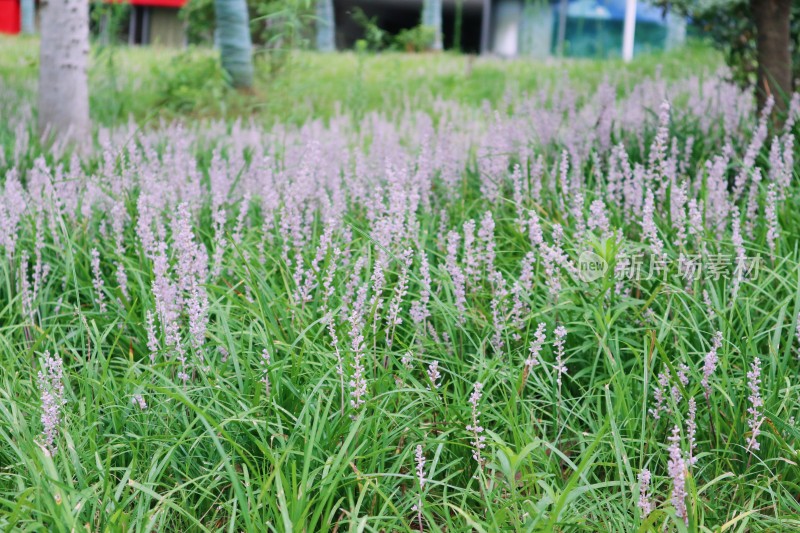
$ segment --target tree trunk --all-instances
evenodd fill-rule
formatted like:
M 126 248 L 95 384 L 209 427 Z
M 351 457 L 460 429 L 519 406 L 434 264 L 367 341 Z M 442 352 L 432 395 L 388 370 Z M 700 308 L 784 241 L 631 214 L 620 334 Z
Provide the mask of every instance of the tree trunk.
M 248 89 L 252 87 L 253 83 L 252 45 L 250 36 L 249 21 L 246 0 L 215 0 L 217 43 L 220 49 L 222 67 L 228 73 L 232 85 L 237 88 Z
M 35 5 L 34 0 L 21 0 L 20 5 L 20 10 L 21 14 L 20 18 L 21 22 L 21 31 L 25 34 L 35 34 Z
M 423 0 L 422 23 L 425 26 L 433 28 L 434 32 L 434 40 L 431 46 L 432 50 L 442 50 L 442 4 L 441 0 Z
M 325 52 L 330 52 L 335 51 L 335 17 L 333 4 L 333 0 L 317 0 L 316 5 L 316 9 L 317 25 L 316 32 L 317 50 Z
M 560 0 L 558 11 L 558 29 L 556 43 L 557 55 L 561 57 L 565 52 L 566 31 L 568 14 L 568 0 Z
M 778 121 L 785 113 L 792 89 L 792 65 L 790 51 L 790 13 L 792 0 L 751 0 L 751 8 L 757 32 L 757 50 L 758 72 L 757 102 L 759 110 L 763 108 L 767 99 L 771 94 L 775 99 L 774 115 Z
M 491 15 L 491 0 L 483 0 L 482 5 L 481 33 L 480 40 L 480 53 L 485 54 L 489 53 L 490 49 Z
M 87 76 L 89 49 L 89 3 L 85 0 L 41 0 L 40 5 L 41 36 L 40 47 L 38 122 L 40 136 L 54 135 L 57 141 L 84 143 L 89 142 L 91 130 L 89 114 L 88 85 Z

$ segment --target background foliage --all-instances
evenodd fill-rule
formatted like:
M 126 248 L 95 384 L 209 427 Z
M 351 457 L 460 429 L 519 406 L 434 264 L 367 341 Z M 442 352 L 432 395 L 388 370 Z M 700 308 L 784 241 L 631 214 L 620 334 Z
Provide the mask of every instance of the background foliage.
M 701 36 L 706 38 L 724 53 L 726 63 L 730 66 L 733 79 L 743 85 L 753 85 L 756 81 L 757 70 L 756 49 L 756 31 L 751 12 L 749 0 L 656 0 L 656 3 L 679 11 L 690 17 L 696 29 Z M 790 22 L 791 40 L 791 53 L 795 80 L 800 79 L 800 1 L 792 3 L 792 14 Z

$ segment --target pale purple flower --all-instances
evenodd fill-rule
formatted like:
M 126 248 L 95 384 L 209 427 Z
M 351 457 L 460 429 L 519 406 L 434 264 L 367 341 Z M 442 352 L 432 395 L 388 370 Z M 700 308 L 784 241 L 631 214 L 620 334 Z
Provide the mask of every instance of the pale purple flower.
M 491 211 L 486 211 L 481 221 L 480 227 L 478 231 L 478 236 L 483 247 L 481 254 L 481 259 L 488 274 L 491 274 L 495 267 L 494 264 L 496 255 L 495 248 L 494 232 L 495 228 L 495 223 Z
M 417 518 L 420 530 L 423 528 L 423 520 L 422 511 L 424 503 L 424 487 L 427 481 L 425 477 L 425 467 L 426 459 L 425 459 L 423 446 L 421 444 L 416 446 L 415 454 L 416 472 L 419 490 L 417 503 L 411 508 L 418 514 Z
M 478 463 L 479 467 L 483 466 L 482 450 L 486 447 L 484 429 L 481 425 L 479 417 L 481 413 L 479 409 L 479 404 L 482 397 L 483 383 L 476 382 L 469 400 L 471 408 L 471 422 L 466 426 L 466 430 L 472 434 L 473 458 Z
M 753 238 L 754 234 L 755 223 L 757 219 L 759 210 L 758 197 L 760 188 L 759 187 L 762 177 L 761 170 L 758 166 L 753 169 L 753 174 L 751 180 L 751 184 L 749 188 L 747 203 L 745 209 L 745 234 L 751 239 Z
M 650 494 L 651 474 L 648 469 L 642 469 L 638 476 L 639 486 L 639 499 L 637 505 L 641 512 L 642 519 L 646 518 L 653 510 L 654 506 Z
M 765 209 L 765 218 L 767 226 L 767 231 L 766 238 L 772 261 L 775 262 L 776 242 L 779 236 L 779 228 L 777 214 L 777 195 L 775 183 L 771 183 L 768 185 Z
M 518 226 L 524 226 L 525 222 L 524 213 L 525 215 L 525 206 L 526 200 L 530 197 L 530 193 L 527 179 L 524 177 L 521 166 L 515 163 L 511 176 L 513 195 L 513 200 L 517 215 L 517 222 Z
M 6 258 L 9 262 L 14 255 L 19 235 L 18 226 L 26 209 L 25 191 L 19 177 L 17 169 L 13 168 L 5 174 L 4 186 L 0 190 L 0 248 L 4 248 Z
M 559 178 L 560 190 L 562 197 L 567 197 L 570 192 L 569 181 L 569 154 L 567 150 L 562 150 L 559 171 Z
M 528 252 L 522 262 L 522 271 L 519 278 L 514 282 L 510 292 L 512 296 L 512 305 L 510 313 L 510 319 L 505 322 L 510 322 L 511 330 L 511 337 L 515 342 L 520 340 L 522 337 L 520 333 L 525 327 L 525 318 L 530 311 L 530 306 L 523 300 L 522 295 L 531 289 L 533 279 L 533 261 L 535 261 L 532 252 Z
M 720 241 L 723 237 L 732 205 L 728 192 L 728 180 L 727 176 L 732 148 L 727 144 L 723 149 L 722 155 L 714 156 L 712 160 L 706 161 L 707 176 L 706 181 L 707 196 L 706 201 L 706 223 Z
M 447 237 L 447 247 L 446 268 L 453 284 L 453 288 L 456 308 L 459 314 L 459 321 L 463 323 L 465 321 L 466 305 L 466 279 L 463 271 L 458 264 L 457 259 L 457 251 L 460 238 L 457 232 L 451 231 Z
M 118 285 L 123 296 L 126 300 L 130 299 L 127 282 L 127 274 L 123 263 L 119 261 L 115 261 L 115 276 Z
M 678 187 L 673 188 L 670 200 L 670 213 L 672 225 L 675 232 L 675 243 L 678 247 L 685 245 L 687 236 L 686 227 L 686 223 L 687 219 L 685 206 L 688 198 L 688 183 L 685 179 Z
M 658 230 L 654 220 L 655 206 L 653 191 L 648 189 L 645 200 L 645 204 L 643 210 L 642 229 L 643 233 L 643 237 L 649 241 L 651 252 L 655 258 L 662 258 L 664 255 L 664 245 L 658 235 Z
M 742 163 L 742 168 L 736 176 L 733 189 L 734 195 L 734 200 L 738 200 L 742 194 L 745 186 L 748 175 L 755 163 L 757 156 L 761 150 L 768 133 L 768 123 L 771 111 L 774 104 L 774 99 L 771 94 L 762 111 L 756 128 L 744 155 Z M 778 139 L 776 137 L 773 146 Z
M 686 424 L 687 434 L 687 439 L 689 443 L 689 447 L 688 462 L 689 466 L 696 464 L 697 458 L 695 455 L 697 443 L 696 442 L 696 433 L 697 429 L 696 420 L 697 408 L 695 398 L 689 398 L 688 403 L 688 415 Z
M 684 521 L 688 526 L 688 514 L 686 504 L 687 491 L 686 490 L 686 466 L 680 444 L 681 440 L 680 429 L 677 425 L 673 427 L 672 434 L 668 439 L 670 442 L 669 451 L 668 472 L 673 484 L 671 496 L 671 502 L 675 510 L 677 516 L 684 519 Z
M 564 237 L 564 229 L 562 225 L 558 223 L 554 223 L 552 226 L 552 236 L 553 240 L 559 247 Z
M 438 360 L 434 360 L 428 367 L 427 372 L 428 378 L 434 389 L 438 389 L 440 386 L 439 380 L 441 379 L 441 374 L 439 371 L 439 364 L 440 364 Z
M 670 388 L 670 378 L 666 366 L 658 375 L 656 385 L 654 385 L 654 394 L 655 406 L 648 410 L 651 415 L 655 420 L 659 420 L 661 412 L 669 413 L 672 411 L 667 403 L 666 393 Z
M 426 460 L 424 454 L 423 445 L 417 445 L 415 453 L 416 471 L 420 492 L 424 489 L 424 485 L 426 484 L 425 471 L 425 466 Z
M 479 284 L 481 277 L 481 254 L 476 244 L 475 233 L 476 224 L 474 220 L 468 220 L 463 225 L 464 238 L 463 241 L 465 266 L 464 271 L 468 285 L 474 288 Z M 451 242 L 452 236 L 448 234 L 448 253 L 450 253 Z
M 357 412 L 365 402 L 365 397 L 367 393 L 367 385 L 363 360 L 365 353 L 365 341 L 363 332 L 366 295 L 366 285 L 362 285 L 359 290 L 350 315 L 348 319 L 350 326 L 351 349 L 353 354 L 352 370 L 351 377 L 349 382 L 351 399 L 350 403 L 352 408 Z
M 251 197 L 250 192 L 245 192 L 239 203 L 239 212 L 237 216 L 235 229 L 232 234 L 233 241 L 236 245 L 240 245 L 242 241 L 242 236 L 244 229 Z
M 732 299 L 736 299 L 741 283 L 744 279 L 747 265 L 747 260 L 743 237 L 741 233 L 741 224 L 738 207 L 734 206 L 732 210 L 732 240 L 736 253 L 736 258 L 731 289 Z
M 334 280 L 341 257 L 342 253 L 340 247 L 334 247 L 330 261 L 325 273 L 323 281 L 322 313 L 326 315 L 329 311 L 329 307 L 330 301 L 335 291 Z
M 124 203 L 118 200 L 114 203 L 113 207 L 114 215 L 111 219 L 111 223 L 114 235 L 115 249 L 116 253 L 120 258 L 125 255 L 124 232 L 125 223 L 127 218 Z M 128 282 L 125 267 L 121 260 L 114 261 L 115 269 L 115 277 L 121 292 L 126 300 L 130 299 L 128 291 Z
M 212 219 L 214 230 L 214 249 L 212 258 L 211 277 L 217 278 L 221 275 L 223 259 L 227 245 L 227 240 L 225 236 L 225 225 L 227 217 L 225 209 L 220 206 L 213 211 Z
M 22 250 L 20 257 L 20 264 L 18 272 L 19 287 L 21 298 L 22 312 L 32 323 L 36 323 L 36 312 L 34 309 L 34 300 L 35 296 L 32 291 L 28 275 L 29 257 L 27 250 Z
M 747 451 L 752 452 L 760 449 L 760 444 L 757 439 L 761 432 L 761 426 L 765 419 L 762 413 L 763 403 L 760 390 L 761 380 L 761 361 L 757 356 L 751 364 L 751 369 L 747 372 L 748 388 L 750 392 L 748 399 L 750 406 L 747 411 L 749 415 L 748 420 L 748 425 L 751 431 L 750 435 L 747 439 Z
M 706 307 L 706 312 L 710 321 L 714 319 L 716 315 L 708 291 L 704 289 L 702 293 L 703 302 Z
M 553 236 L 555 243 L 551 246 L 544 242 L 540 247 L 540 254 L 545 276 L 545 282 L 553 299 L 557 301 L 561 291 L 561 279 L 560 274 L 562 268 L 573 276 L 577 276 L 577 269 L 568 256 L 561 247 L 560 238 L 563 237 L 563 228 L 558 224 L 553 224 Z
M 688 385 L 689 381 L 688 372 L 689 374 L 690 368 L 686 363 L 679 363 L 677 371 L 677 376 L 680 383 L 685 387 Z
M 204 289 L 199 286 L 194 286 L 186 303 L 186 309 L 188 317 L 190 338 L 193 346 L 197 351 L 197 355 L 201 362 L 203 359 L 202 350 L 205 340 L 206 331 L 208 322 L 208 314 L 209 304 L 207 295 Z
M 176 360 L 180 363 L 180 367 L 175 376 L 185 384 L 191 378 L 187 371 L 187 362 L 186 351 L 182 343 L 180 332 L 176 324 L 170 324 L 167 329 L 167 338 L 172 339 L 172 346 L 174 347 Z
M 786 121 L 784 124 L 784 132 L 788 132 L 791 131 L 798 117 L 800 117 L 800 92 L 794 92 L 791 98 L 789 108 L 787 114 Z
M 605 205 L 602 200 L 599 199 L 592 202 L 589 209 L 590 215 L 587 223 L 588 229 L 592 231 L 599 230 L 601 235 L 607 235 L 610 231 L 610 223 L 606 212 Z
M 407 293 L 408 285 L 409 272 L 413 258 L 413 251 L 407 248 L 400 256 L 401 263 L 399 276 L 393 292 L 393 296 L 388 308 L 388 312 L 386 318 L 386 342 L 388 347 L 392 346 L 395 328 L 402 323 L 401 310 L 402 302 Z
M 342 414 L 344 410 L 344 382 L 345 378 L 344 363 L 339 347 L 339 340 L 334 323 L 332 311 L 325 316 L 325 320 L 327 323 L 327 330 L 331 338 L 331 345 L 334 350 L 336 358 L 336 365 L 335 369 L 339 379 L 340 391 L 342 406 Z
M 430 312 L 428 308 L 431 292 L 432 282 L 427 255 L 424 250 L 420 252 L 420 282 L 421 286 L 419 290 L 419 299 L 412 303 L 409 313 L 414 324 L 421 324 L 430 316 Z
M 353 296 L 356 295 L 359 289 L 362 285 L 361 275 L 366 265 L 367 257 L 362 255 L 356 261 L 353 266 L 353 269 L 343 292 L 341 296 L 342 302 L 342 306 L 345 313 L 348 310 L 353 302 L 352 301 Z
M 42 234 L 42 225 L 45 223 L 41 220 L 37 225 L 34 248 L 35 258 L 32 275 L 33 285 L 33 299 L 35 300 L 41 288 L 45 282 L 50 270 L 50 265 L 44 262 L 42 258 L 42 251 L 45 245 Z
M 553 343 L 555 350 L 556 360 L 554 365 L 554 369 L 556 372 L 556 381 L 560 390 L 562 383 L 562 375 L 566 374 L 568 370 L 564 363 L 564 359 L 565 353 L 564 348 L 565 338 L 567 334 L 566 329 L 562 324 L 553 331 L 556 338 Z
M 535 211 L 529 211 L 528 227 L 529 239 L 533 247 L 541 246 L 544 242 L 543 231 L 539 222 L 539 218 Z
M 133 405 L 137 406 L 140 410 L 145 411 L 148 407 L 148 406 L 145 400 L 142 395 L 138 394 L 136 394 L 132 396 L 131 401 Z
M 546 338 L 545 330 L 546 328 L 546 323 L 539 323 L 536 331 L 534 334 L 534 341 L 531 342 L 529 352 L 529 356 L 525 362 L 525 366 L 529 368 L 540 364 L 540 353 Z
M 667 177 L 667 173 L 665 167 L 667 156 L 667 150 L 669 142 L 670 105 L 668 101 L 664 100 L 660 105 L 658 118 L 659 122 L 658 128 L 649 152 L 648 169 L 649 175 L 654 185 L 659 181 Z
M 794 135 L 788 132 L 781 135 L 782 149 L 782 158 L 783 162 L 780 173 L 776 177 L 776 182 L 779 188 L 781 198 L 785 198 L 786 192 L 791 183 L 793 177 L 794 161 Z
M 506 328 L 507 307 L 506 300 L 508 293 L 505 280 L 502 274 L 499 270 L 494 270 L 493 266 L 489 276 L 492 284 L 493 296 L 490 304 L 494 329 L 494 333 L 492 337 L 492 346 L 499 353 L 504 346 L 503 333 Z
M 688 231 L 690 235 L 695 236 L 696 239 L 702 239 L 704 232 L 703 209 L 703 204 L 698 202 L 695 198 L 690 199 L 688 204 L 689 208 L 689 222 Z
M 768 175 L 770 182 L 779 186 L 781 191 L 785 191 L 784 184 L 786 184 L 786 179 L 787 171 L 781 148 L 781 141 L 779 137 L 775 136 L 772 141 L 769 153 L 769 171 Z M 788 169 L 789 180 L 791 177 L 791 169 Z
M 584 197 L 582 193 L 578 192 L 574 192 L 570 197 L 570 213 L 574 221 L 574 237 L 576 241 L 582 241 L 586 228 L 586 223 L 583 212 L 584 208 Z
M 104 287 L 100 265 L 100 257 L 99 252 L 95 247 L 91 251 L 91 263 L 93 274 L 93 285 L 95 292 L 95 296 L 101 312 L 105 313 L 107 309 L 105 302 Z
M 160 322 L 166 345 L 170 347 L 175 347 L 178 341 L 179 328 L 178 324 L 180 309 L 180 301 L 177 288 L 169 276 L 169 264 L 166 253 L 166 244 L 160 240 L 156 245 L 156 251 L 153 256 L 153 266 L 154 278 L 152 282 L 152 291 L 155 301 L 156 314 Z
M 312 293 L 316 286 L 316 280 L 315 273 L 310 269 L 305 269 L 301 252 L 297 250 L 294 263 L 295 267 L 293 275 L 293 279 L 295 286 L 295 290 L 292 295 L 292 299 L 296 307 L 302 308 L 312 300 Z M 292 313 L 296 313 L 295 308 Z
M 709 381 L 716 369 L 719 360 L 717 353 L 722 344 L 722 332 L 719 331 L 715 333 L 712 339 L 712 344 L 711 348 L 704 358 L 703 371 L 703 376 L 701 380 L 701 384 L 705 391 L 706 398 L 709 398 L 711 390 Z
M 377 329 L 377 325 L 381 320 L 381 313 L 384 303 L 382 295 L 386 282 L 386 274 L 385 269 L 388 263 L 388 258 L 386 258 L 382 250 L 379 252 L 374 264 L 373 271 L 370 279 L 372 287 L 372 295 L 369 301 L 369 308 L 373 310 L 373 333 Z
M 190 294 L 194 288 L 204 282 L 208 274 L 208 257 L 204 246 L 196 241 L 192 227 L 191 214 L 187 203 L 183 202 L 178 206 L 176 215 L 172 222 L 172 229 L 173 245 L 176 255 L 175 270 L 178 288 L 185 293 Z
M 155 363 L 156 356 L 160 348 L 160 344 L 155 332 L 154 317 L 152 311 L 148 310 L 146 314 L 146 329 L 148 338 L 147 345 L 149 352 L 149 356 L 151 364 Z
M 48 454 L 55 455 L 57 448 L 56 441 L 59 431 L 59 427 L 62 421 L 62 408 L 66 403 L 63 376 L 63 361 L 58 355 L 51 356 L 49 351 L 44 351 L 41 369 L 38 373 L 37 381 L 41 399 L 41 422 L 43 427 L 42 436 L 42 445 Z

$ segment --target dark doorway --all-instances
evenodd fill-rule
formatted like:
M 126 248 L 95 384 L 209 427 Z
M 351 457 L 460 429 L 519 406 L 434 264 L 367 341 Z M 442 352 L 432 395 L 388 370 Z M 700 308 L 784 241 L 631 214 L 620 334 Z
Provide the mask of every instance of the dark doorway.
M 461 26 L 460 51 L 467 53 L 473 53 L 477 54 L 480 50 L 482 6 L 473 2 L 469 4 L 462 4 L 461 9 Z M 446 3 L 443 7 L 442 19 L 443 31 L 443 41 L 445 49 L 453 49 L 455 45 L 456 24 L 457 20 L 457 10 L 456 3 Z
M 146 6 L 132 6 L 129 29 L 129 44 L 149 44 L 150 16 L 151 8 Z
M 412 28 L 421 23 L 422 0 L 335 0 L 334 4 L 336 27 L 336 37 L 337 47 L 341 49 L 353 48 L 357 40 L 364 38 L 364 28 L 354 19 L 353 15 L 357 8 L 362 10 L 369 19 L 374 18 L 378 27 L 392 36 L 397 35 L 402 30 Z M 461 36 L 460 45 L 461 51 L 468 53 L 478 53 L 480 48 L 480 39 L 482 8 L 481 4 L 473 0 L 462 4 L 461 11 Z M 456 18 L 457 9 L 455 1 L 443 2 L 442 17 L 443 45 L 447 49 L 453 49 L 455 44 Z

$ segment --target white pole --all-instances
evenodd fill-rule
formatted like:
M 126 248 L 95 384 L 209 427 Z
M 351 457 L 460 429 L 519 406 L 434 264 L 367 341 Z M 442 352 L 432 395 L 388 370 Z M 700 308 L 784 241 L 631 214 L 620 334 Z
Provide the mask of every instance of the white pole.
M 626 0 L 625 14 L 623 32 L 622 57 L 625 62 L 628 62 L 632 60 L 634 53 L 634 40 L 636 20 L 636 12 L 637 0 Z

